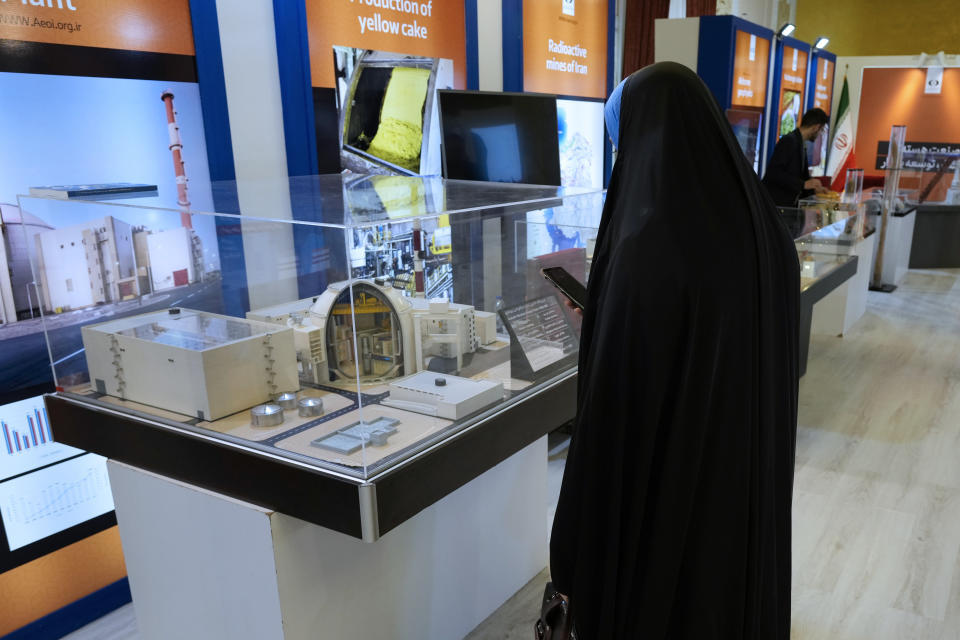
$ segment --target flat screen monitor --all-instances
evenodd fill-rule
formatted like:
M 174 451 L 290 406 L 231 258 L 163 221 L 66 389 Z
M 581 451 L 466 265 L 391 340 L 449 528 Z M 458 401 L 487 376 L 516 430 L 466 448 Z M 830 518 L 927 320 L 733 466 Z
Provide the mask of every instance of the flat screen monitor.
M 735 136 L 749 163 L 756 172 L 759 168 L 759 159 L 762 119 L 762 111 L 732 108 L 726 110 L 726 116 Z
M 549 185 L 561 185 L 557 108 L 556 96 L 445 90 L 439 93 L 442 139 L 443 177 L 455 179 Z

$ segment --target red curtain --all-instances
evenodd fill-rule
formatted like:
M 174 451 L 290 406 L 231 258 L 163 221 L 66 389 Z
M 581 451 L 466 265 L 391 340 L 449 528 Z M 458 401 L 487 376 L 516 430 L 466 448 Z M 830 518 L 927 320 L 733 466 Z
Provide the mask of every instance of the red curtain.
M 686 17 L 692 17 L 709 16 L 716 15 L 716 8 L 717 0 L 686 0 Z
M 659 18 L 667 18 L 669 14 L 669 0 L 627 0 L 624 19 L 624 37 L 623 78 L 637 70 L 654 62 L 655 20 Z

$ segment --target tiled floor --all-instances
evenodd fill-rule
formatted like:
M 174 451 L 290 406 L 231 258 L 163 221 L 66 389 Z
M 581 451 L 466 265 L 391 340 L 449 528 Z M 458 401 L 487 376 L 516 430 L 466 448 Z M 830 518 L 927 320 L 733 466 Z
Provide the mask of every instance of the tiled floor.
M 845 338 L 817 337 L 812 340 L 809 368 L 801 383 L 794 514 L 793 638 L 797 640 L 960 640 L 960 505 L 960 270 L 912 272 L 894 294 L 870 293 L 868 313 Z M 529 638 L 547 574 L 545 570 L 468 636 L 471 640 Z M 70 640 L 129 640 L 137 638 L 131 605 L 69 636 Z M 552 503 L 558 493 L 564 454 L 563 438 L 552 438 L 549 479 Z

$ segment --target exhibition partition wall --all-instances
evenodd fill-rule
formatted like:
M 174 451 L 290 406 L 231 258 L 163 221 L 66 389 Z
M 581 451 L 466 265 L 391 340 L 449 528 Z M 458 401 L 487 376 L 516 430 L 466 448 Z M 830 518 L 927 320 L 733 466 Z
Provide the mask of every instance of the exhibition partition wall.
M 431 121 L 411 123 L 404 116 L 405 93 L 414 92 L 422 102 L 429 102 L 432 89 L 477 87 L 476 0 L 439 0 L 428 2 L 324 2 L 320 0 L 274 1 L 274 9 L 289 172 L 291 176 L 339 172 L 342 164 L 365 168 L 366 161 L 379 168 L 386 164 L 420 175 L 420 166 L 407 166 L 401 147 L 410 124 L 417 126 L 424 137 L 439 140 Z M 376 130 L 380 119 L 368 112 L 376 100 L 378 105 L 386 98 L 390 100 L 384 122 L 388 129 L 381 140 L 363 138 L 364 130 Z M 358 104 L 355 121 L 344 120 L 341 107 L 348 98 Z M 362 69 L 375 69 L 360 83 Z M 392 68 L 401 67 L 395 79 Z M 345 143 L 348 148 L 343 156 L 341 150 Z
M 815 49 L 811 53 L 810 59 L 807 97 L 805 109 L 820 108 L 830 116 L 832 107 L 833 89 L 836 67 L 836 56 L 828 51 Z M 826 168 L 828 143 L 832 136 L 828 129 L 824 129 L 819 138 L 813 143 L 810 163 L 812 175 L 823 175 Z
M 188 215 L 166 225 L 135 226 L 114 211 L 101 210 L 82 219 L 38 215 L 20 210 L 18 196 L 49 185 L 92 185 L 102 191 L 134 189 L 153 205 L 191 210 L 213 208 L 190 9 L 187 1 L 125 1 L 108 3 L 0 3 L 0 96 L 0 118 L 7 124 L 0 182 L 0 359 L 0 431 L 0 593 L 4 601 L 0 635 L 19 629 L 33 637 L 55 637 L 129 598 L 116 529 L 113 505 L 103 458 L 54 442 L 39 393 L 54 390 L 43 333 L 54 330 L 67 337 L 108 309 L 118 314 L 203 289 L 220 294 L 202 274 L 219 272 L 217 236 L 214 228 L 191 228 Z M 182 243 L 184 265 L 148 261 L 148 242 Z M 61 620 L 42 617 L 80 599 L 81 604 Z M 61 364 L 68 366 L 78 353 L 70 353 Z M 30 263 L 43 265 L 36 273 Z
M 476 0 L 389 3 L 365 2 L 321 3 L 315 0 L 294 3 L 273 1 L 282 101 L 287 164 L 291 176 L 338 172 L 341 168 L 406 175 L 439 175 L 439 120 L 434 117 L 436 89 L 478 88 L 478 10 Z M 610 162 L 604 140 L 601 103 L 612 88 L 612 37 L 615 3 L 607 0 L 556 3 L 545 0 L 508 0 L 502 3 L 504 61 L 503 90 L 554 94 L 592 104 L 561 105 L 561 118 L 571 128 L 583 126 L 579 139 L 590 143 L 592 172 L 582 169 L 577 184 L 595 186 L 602 181 Z
M 769 76 L 774 33 L 768 29 L 733 16 L 707 16 L 699 18 L 663 19 L 656 21 L 656 61 L 676 61 L 696 71 L 711 91 L 725 114 L 748 160 L 756 171 L 760 170 L 767 137 L 765 124 L 768 117 Z
M 809 62 L 811 46 L 794 38 L 777 38 L 770 103 L 771 107 L 767 132 L 768 138 L 763 164 L 764 168 L 769 160 L 776 144 L 782 136 L 788 134 L 798 127 L 803 114 L 806 98 Z
M 833 90 L 836 68 L 836 56 L 828 51 L 814 49 L 811 55 L 810 70 L 811 76 L 808 80 L 808 85 L 812 90 L 808 92 L 806 109 L 815 108 L 820 108 L 830 115 L 833 97 Z
M 912 67 L 867 67 L 862 71 L 855 153 L 867 176 L 881 177 L 892 125 L 903 125 L 907 126 L 906 154 L 921 151 L 952 153 L 960 152 L 960 127 L 956 115 L 960 109 L 960 68 L 940 68 L 941 74 L 939 88 L 927 89 L 928 74 L 936 68 Z M 941 201 L 950 183 L 949 177 L 940 181 L 927 199 L 933 201 Z
M 503 90 L 557 94 L 562 183 L 566 186 L 599 187 L 605 185 L 612 167 L 611 143 L 606 134 L 603 119 L 603 103 L 613 88 L 613 56 L 615 2 L 611 0 L 588 0 L 556 2 L 549 0 L 503 0 Z

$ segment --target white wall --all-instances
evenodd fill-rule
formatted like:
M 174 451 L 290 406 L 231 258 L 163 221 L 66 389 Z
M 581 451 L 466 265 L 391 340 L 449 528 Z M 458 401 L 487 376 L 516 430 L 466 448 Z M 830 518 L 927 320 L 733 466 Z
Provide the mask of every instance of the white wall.
M 655 24 L 655 62 L 671 61 L 682 64 L 696 73 L 698 64 L 699 26 L 700 18 L 670 19 L 656 19 Z
M 762 26 L 776 30 L 779 25 L 775 24 L 777 20 L 777 0 L 717 0 L 717 15 L 733 15 Z
M 79 225 L 47 231 L 38 235 L 42 253 L 50 304 L 54 308 L 60 307 L 74 309 L 90 306 L 94 302 L 91 288 L 94 275 L 87 273 L 87 263 L 83 235 L 84 230 L 108 225 L 104 218 Z M 101 283 L 97 282 L 96 286 L 100 289 Z
M 478 34 L 479 51 L 478 62 L 479 89 L 486 91 L 503 91 L 502 22 L 502 0 L 480 0 L 477 4 Z
M 173 271 L 188 269 L 188 282 L 194 282 L 196 278 L 193 266 L 190 230 L 182 227 L 147 235 L 147 243 L 150 260 L 149 269 L 151 276 L 153 290 L 157 291 L 174 287 Z
M 286 156 L 272 0 L 217 0 L 217 7 L 228 109 L 240 208 L 246 215 L 283 219 L 292 218 Z M 242 223 L 250 308 L 263 307 L 298 298 L 292 226 L 281 223 Z
M 4 234 L 12 232 L 0 227 L 0 323 L 16 322 L 17 317 L 10 277 Z

